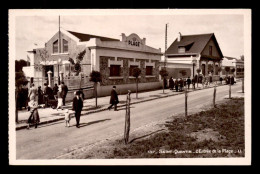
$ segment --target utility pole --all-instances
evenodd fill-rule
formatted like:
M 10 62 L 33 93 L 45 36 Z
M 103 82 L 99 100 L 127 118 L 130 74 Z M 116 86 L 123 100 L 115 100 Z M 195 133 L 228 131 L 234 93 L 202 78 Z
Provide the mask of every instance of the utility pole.
M 60 27 L 60 15 L 59 18 L 59 43 L 58 41 L 59 45 L 59 53 L 61 53 L 61 40 Z
M 166 24 L 165 33 L 165 53 L 164 64 L 164 68 L 166 68 L 166 57 L 167 43 L 167 31 L 168 23 Z

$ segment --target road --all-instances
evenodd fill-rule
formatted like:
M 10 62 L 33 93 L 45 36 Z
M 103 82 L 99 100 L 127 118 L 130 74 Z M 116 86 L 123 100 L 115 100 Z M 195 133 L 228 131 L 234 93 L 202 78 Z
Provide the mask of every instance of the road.
M 16 159 L 52 159 L 71 150 L 75 147 L 93 143 L 123 134 L 125 117 L 125 110 L 123 108 L 118 111 L 105 111 L 88 115 L 81 116 L 81 128 L 75 128 L 75 118 L 72 119 L 70 128 L 65 127 L 65 123 L 62 121 L 46 125 L 41 125 L 36 129 L 32 128 L 29 130 L 22 130 L 16 131 Z M 184 94 L 173 96 L 137 104 L 131 105 L 131 125 L 130 136 L 131 134 L 131 130 L 159 120 L 165 119 L 174 114 L 183 113 L 184 111 Z M 213 88 L 201 90 L 192 92 L 188 94 L 188 110 L 201 107 L 203 105 L 208 105 L 212 104 Z M 229 86 L 219 86 L 217 89 L 216 101 L 224 100 L 222 99 L 228 95 Z M 237 93 L 237 91 L 241 91 L 241 84 L 232 85 L 232 93 Z

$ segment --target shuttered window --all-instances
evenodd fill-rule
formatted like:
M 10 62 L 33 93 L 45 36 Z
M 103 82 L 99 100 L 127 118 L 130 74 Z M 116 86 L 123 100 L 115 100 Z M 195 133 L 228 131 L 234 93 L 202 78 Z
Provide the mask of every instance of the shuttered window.
M 58 40 L 56 40 L 53 44 L 53 53 L 58 53 Z
M 153 70 L 153 66 L 146 66 L 146 75 L 152 75 Z
M 110 65 L 110 76 L 120 76 L 120 65 Z
M 129 72 L 129 76 L 133 76 L 133 70 L 134 68 L 138 68 L 138 66 L 134 65 L 130 65 Z
M 67 53 L 68 51 L 68 41 L 64 39 L 63 40 L 63 53 Z

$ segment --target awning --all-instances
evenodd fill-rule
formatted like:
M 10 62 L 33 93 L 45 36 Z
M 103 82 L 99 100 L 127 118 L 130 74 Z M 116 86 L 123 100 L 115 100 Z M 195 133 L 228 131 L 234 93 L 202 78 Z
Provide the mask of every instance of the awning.
M 57 65 L 58 63 L 58 61 L 54 61 L 53 60 L 49 61 L 41 61 L 40 64 L 43 65 Z M 69 64 L 71 63 L 67 60 L 62 60 L 60 64 L 60 65 Z

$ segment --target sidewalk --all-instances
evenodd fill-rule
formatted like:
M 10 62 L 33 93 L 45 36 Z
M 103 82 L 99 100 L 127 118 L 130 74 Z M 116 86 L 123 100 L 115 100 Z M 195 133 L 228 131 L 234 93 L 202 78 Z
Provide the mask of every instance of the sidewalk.
M 132 93 L 131 96 L 131 104 L 133 104 L 154 100 L 160 98 L 182 94 L 185 92 L 176 92 L 175 90 L 171 91 L 172 90 L 166 89 L 164 90 L 164 94 L 162 89 L 146 92 L 142 92 L 138 93 L 138 99 L 136 99 L 136 93 Z M 106 110 L 109 105 L 110 97 L 111 96 L 107 96 L 105 97 L 99 97 L 97 101 L 98 106 L 96 109 L 95 104 L 95 98 L 90 99 L 86 99 L 84 100 L 83 109 L 80 116 L 84 116 L 91 113 L 100 112 Z M 60 109 L 57 111 L 56 109 L 48 108 L 39 108 L 38 110 L 40 117 L 40 125 L 42 124 L 46 124 L 58 121 L 64 120 L 64 111 Z M 28 118 L 30 113 L 26 110 L 20 110 L 22 111 L 18 111 L 18 117 L 19 121 L 16 125 L 16 130 L 18 130 L 26 128 L 27 126 L 26 122 Z M 119 101 L 118 108 L 121 108 L 125 106 L 126 100 L 126 94 L 122 95 L 118 95 Z M 71 109 L 72 107 L 72 102 L 67 102 L 65 107 L 63 108 L 66 109 Z M 197 85 L 196 83 L 196 87 L 195 91 L 203 89 L 201 84 Z M 209 87 L 203 88 L 206 89 L 214 87 L 213 83 Z M 191 92 L 195 90 L 191 89 L 188 91 Z M 72 117 L 74 117 L 74 114 L 72 114 Z M 217 85 L 220 86 L 224 86 L 222 85 Z

